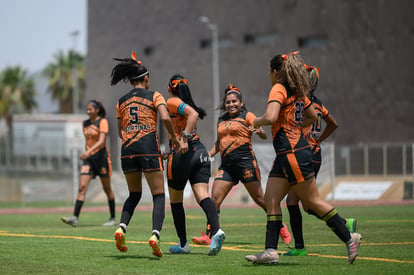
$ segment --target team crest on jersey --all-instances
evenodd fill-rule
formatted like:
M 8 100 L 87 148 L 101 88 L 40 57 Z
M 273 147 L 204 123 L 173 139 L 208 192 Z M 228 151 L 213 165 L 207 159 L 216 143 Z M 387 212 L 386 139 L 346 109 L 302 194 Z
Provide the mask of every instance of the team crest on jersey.
M 253 174 L 251 170 L 247 168 L 246 167 L 243 171 L 243 176 L 245 179 L 253 177 Z

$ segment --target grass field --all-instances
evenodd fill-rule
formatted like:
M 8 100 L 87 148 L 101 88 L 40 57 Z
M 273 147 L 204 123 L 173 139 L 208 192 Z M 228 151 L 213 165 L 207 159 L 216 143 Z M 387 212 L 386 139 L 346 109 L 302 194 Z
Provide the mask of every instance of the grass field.
M 138 207 L 128 229 L 127 238 L 128 251 L 123 253 L 116 250 L 113 238 L 115 227 L 108 228 L 100 225 L 107 219 L 106 211 L 96 213 L 85 211 L 81 214 L 80 227 L 73 228 L 60 222 L 60 217 L 69 213 L 19 214 L 0 214 L 0 274 L 194 274 L 267 274 L 271 273 L 288 274 L 414 274 L 414 205 L 388 206 L 336 207 L 343 217 L 354 217 L 358 219 L 358 230 L 363 236 L 363 242 L 360 248 L 359 256 L 353 265 L 347 265 L 346 248 L 327 227 L 324 223 L 309 215 L 304 214 L 304 236 L 309 254 L 305 257 L 281 257 L 278 265 L 253 265 L 244 259 L 245 255 L 263 251 L 265 232 L 265 215 L 259 208 L 221 209 L 221 225 L 226 234 L 226 240 L 220 253 L 216 257 L 207 256 L 208 247 L 204 246 L 190 245 L 192 254 L 182 255 L 173 255 L 168 252 L 168 246 L 177 242 L 170 211 L 166 210 L 166 217 L 161 238 L 161 245 L 164 255 L 159 259 L 151 255 L 151 250 L 147 242 L 151 232 L 151 212 Z M 205 224 L 205 220 L 202 209 L 186 209 L 188 239 L 199 235 Z M 279 252 L 284 252 L 289 249 L 280 241 Z M 284 218 L 288 221 L 287 211 L 284 207 Z

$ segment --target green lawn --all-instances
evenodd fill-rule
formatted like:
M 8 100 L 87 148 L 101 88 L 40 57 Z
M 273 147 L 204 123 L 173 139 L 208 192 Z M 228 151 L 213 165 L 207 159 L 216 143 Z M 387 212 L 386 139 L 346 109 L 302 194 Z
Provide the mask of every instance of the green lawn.
M 345 217 L 354 217 L 358 219 L 358 231 L 364 236 L 359 256 L 353 265 L 347 265 L 346 248 L 328 228 L 325 224 L 314 217 L 304 214 L 304 235 L 309 255 L 305 257 L 281 257 L 278 265 L 267 266 L 253 265 L 245 260 L 244 256 L 262 251 L 264 245 L 265 229 L 265 215 L 259 208 L 221 209 L 221 225 L 226 234 L 226 240 L 221 252 L 215 257 L 207 256 L 208 247 L 204 246 L 190 245 L 192 254 L 182 255 L 173 255 L 168 252 L 169 245 L 176 243 L 177 239 L 170 211 L 166 211 L 166 218 L 161 236 L 163 257 L 159 259 L 151 255 L 151 250 L 147 242 L 151 232 L 151 212 L 137 209 L 128 229 L 127 238 L 128 251 L 124 253 L 118 251 L 115 247 L 113 236 L 115 229 L 101 226 L 107 218 L 107 211 L 95 213 L 84 211 L 81 216 L 79 227 L 73 228 L 60 222 L 60 217 L 71 213 L 25 214 L 14 214 L 0 215 L 0 274 L 171 274 L 267 274 L 271 273 L 290 274 L 412 274 L 414 267 L 414 205 L 403 206 L 337 207 L 339 213 Z M 204 214 L 201 209 L 186 209 L 188 239 L 199 235 L 205 224 Z M 279 252 L 285 252 L 288 248 L 280 241 Z M 284 218 L 288 221 L 287 211 L 284 207 Z

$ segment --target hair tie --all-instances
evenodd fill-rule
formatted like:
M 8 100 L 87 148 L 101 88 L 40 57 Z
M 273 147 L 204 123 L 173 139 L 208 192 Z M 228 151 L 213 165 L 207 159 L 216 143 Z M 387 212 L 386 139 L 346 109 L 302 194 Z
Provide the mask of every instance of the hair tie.
M 187 80 L 183 78 L 183 79 L 176 80 L 172 80 L 170 86 L 175 89 L 180 83 L 183 83 L 187 85 L 187 87 L 189 83 L 188 80 Z
M 234 92 L 235 93 L 240 94 L 240 89 L 238 87 L 231 85 L 233 84 L 228 84 L 228 90 L 226 91 L 226 95 L 230 93 L 230 92 Z
M 136 54 L 135 52 L 131 52 L 131 58 L 139 65 L 141 65 L 142 62 L 138 60 L 137 61 Z
M 286 55 L 286 54 L 281 55 L 281 56 L 284 62 L 285 61 L 286 61 L 287 56 L 290 55 L 294 55 L 299 54 L 299 51 L 296 51 L 292 52 Z

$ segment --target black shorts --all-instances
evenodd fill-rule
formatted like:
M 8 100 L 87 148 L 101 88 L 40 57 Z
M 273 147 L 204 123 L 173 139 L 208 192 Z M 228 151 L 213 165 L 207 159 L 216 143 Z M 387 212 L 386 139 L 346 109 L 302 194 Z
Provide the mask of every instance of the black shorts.
M 322 160 L 321 150 L 317 150 L 319 151 L 313 153 L 313 157 L 312 162 L 313 169 L 315 173 L 315 177 L 317 177 L 317 175 L 320 169 Z
M 282 153 L 277 155 L 272 168 L 269 174 L 269 177 L 277 177 L 286 178 L 291 185 L 293 185 L 304 181 L 311 177 L 315 174 L 313 169 L 312 162 L 312 152 L 310 148 L 305 148 L 294 152 Z
M 227 160 L 224 158 L 219 168 L 217 176 L 214 179 L 219 180 L 233 182 L 235 186 L 240 181 L 244 183 L 255 181 L 260 181 L 261 177 L 260 176 L 260 171 L 257 164 L 257 160 L 252 156 L 248 156 L 244 157 L 240 157 L 239 159 Z
M 190 184 L 200 183 L 204 183 L 208 184 L 210 176 L 210 172 L 211 162 L 207 151 L 205 147 L 201 142 L 197 141 L 190 141 L 189 144 L 189 151 L 185 154 L 174 153 L 169 156 L 167 163 L 168 186 L 176 190 L 184 190 L 186 184 L 189 179 Z
M 109 158 L 107 157 L 101 157 L 99 158 L 89 158 L 85 160 L 83 160 L 83 163 L 81 168 L 80 175 L 92 175 L 94 179 L 96 176 L 103 177 L 107 177 L 111 176 L 112 168 L 111 162 Z
M 149 155 L 145 155 L 125 156 L 121 157 L 121 166 L 124 174 L 134 172 L 147 172 L 162 171 L 163 167 L 161 158 L 159 154 L 153 154 Z

